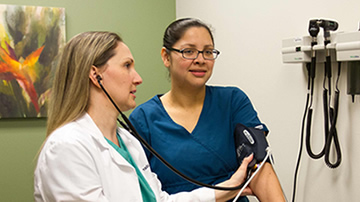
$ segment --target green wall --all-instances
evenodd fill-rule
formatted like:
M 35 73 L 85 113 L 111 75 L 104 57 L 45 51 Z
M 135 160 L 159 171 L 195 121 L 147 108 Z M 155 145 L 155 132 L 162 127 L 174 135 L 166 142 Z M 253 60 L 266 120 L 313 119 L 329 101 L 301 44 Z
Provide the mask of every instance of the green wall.
M 167 77 L 167 73 L 163 65 L 160 57 L 160 53 L 163 31 L 168 24 L 175 19 L 175 0 L 34 0 L 30 1 L 26 0 L 0 0 L 0 4 L 27 5 L 34 6 L 57 7 L 61 7 L 65 8 L 66 18 L 66 36 L 67 40 L 78 33 L 86 31 L 111 31 L 119 33 L 130 48 L 135 59 L 135 67 L 143 79 L 143 84 L 138 87 L 137 98 L 137 104 L 142 103 L 157 93 L 165 93 L 169 88 L 169 83 Z M 0 119 L 0 201 L 33 201 L 33 172 L 35 165 L 35 157 L 44 139 L 45 135 L 46 119 Z

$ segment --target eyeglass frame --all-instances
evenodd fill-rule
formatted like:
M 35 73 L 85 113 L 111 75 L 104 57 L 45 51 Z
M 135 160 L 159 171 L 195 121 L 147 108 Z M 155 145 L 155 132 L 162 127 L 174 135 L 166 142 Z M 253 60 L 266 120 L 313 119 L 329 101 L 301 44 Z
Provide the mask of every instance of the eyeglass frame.
M 215 51 L 216 55 L 214 58 L 205 58 L 204 55 L 204 50 L 200 51 L 194 48 L 185 48 L 180 50 L 180 49 L 171 48 L 165 47 L 167 50 L 171 51 L 175 51 L 181 53 L 183 58 L 186 59 L 193 60 L 197 59 L 200 53 L 201 53 L 204 59 L 207 60 L 213 60 L 217 59 L 217 58 L 220 53 L 221 52 L 216 49 L 212 49 L 210 50 Z M 195 49 L 197 52 L 197 56 L 194 58 L 189 58 L 184 56 L 184 51 L 187 49 Z

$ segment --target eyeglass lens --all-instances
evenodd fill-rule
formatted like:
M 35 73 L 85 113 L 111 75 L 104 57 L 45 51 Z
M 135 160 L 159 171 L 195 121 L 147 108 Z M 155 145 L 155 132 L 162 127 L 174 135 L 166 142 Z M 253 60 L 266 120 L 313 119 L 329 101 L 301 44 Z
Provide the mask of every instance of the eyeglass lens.
M 204 58 L 206 59 L 215 60 L 218 55 L 218 51 L 214 49 L 205 49 L 202 51 L 198 51 L 197 49 L 187 48 L 182 50 L 183 57 L 189 59 L 196 59 L 198 57 L 199 53 L 202 53 Z

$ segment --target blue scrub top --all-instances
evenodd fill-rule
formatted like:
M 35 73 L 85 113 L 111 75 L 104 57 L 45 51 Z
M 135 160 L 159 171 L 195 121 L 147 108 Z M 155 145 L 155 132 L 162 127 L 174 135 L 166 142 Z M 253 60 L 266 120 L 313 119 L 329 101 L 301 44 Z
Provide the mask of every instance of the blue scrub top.
M 198 181 L 209 184 L 217 184 L 229 178 L 239 166 L 236 157 L 233 133 L 237 123 L 241 123 L 249 127 L 258 127 L 268 132 L 267 127 L 261 123 L 249 99 L 244 92 L 238 88 L 234 87 L 206 86 L 206 94 L 202 111 L 197 124 L 191 134 L 183 127 L 174 122 L 167 113 L 159 98 L 161 95 L 154 96 L 153 98 L 137 107 L 130 116 L 130 120 L 141 136 L 166 160 L 172 165 L 186 175 Z M 154 156 L 145 149 L 151 168 L 158 176 L 163 185 L 163 189 L 171 194 L 183 191 L 190 191 L 198 187 L 175 174 Z

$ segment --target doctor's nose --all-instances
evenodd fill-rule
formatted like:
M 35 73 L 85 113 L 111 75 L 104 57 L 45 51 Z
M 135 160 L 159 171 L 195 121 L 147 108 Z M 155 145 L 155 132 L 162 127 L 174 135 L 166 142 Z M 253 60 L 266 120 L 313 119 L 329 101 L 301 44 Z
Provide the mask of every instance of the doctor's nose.
M 143 81 L 140 75 L 134 70 L 134 76 L 133 83 L 136 85 L 140 85 Z

